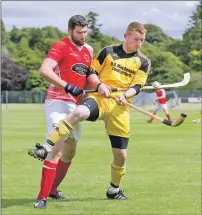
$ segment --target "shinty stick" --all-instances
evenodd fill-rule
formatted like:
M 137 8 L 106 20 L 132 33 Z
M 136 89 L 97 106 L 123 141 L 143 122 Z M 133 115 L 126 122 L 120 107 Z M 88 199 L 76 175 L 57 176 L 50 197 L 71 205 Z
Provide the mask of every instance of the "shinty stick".
M 168 126 L 175 127 L 176 127 L 182 124 L 187 116 L 185 113 L 181 113 L 181 115 L 175 120 L 170 120 L 164 119 L 147 111 L 136 106 L 127 102 L 123 103 L 127 105 L 130 107 L 135 110 L 144 114 L 150 117 L 151 117 L 156 120 L 159 121 Z
M 165 89 L 176 88 L 184 86 L 188 84 L 190 80 L 190 73 L 185 73 L 184 76 L 183 80 L 180 82 L 175 83 L 171 84 L 160 85 L 158 88 L 159 89 Z M 129 88 L 111 88 L 111 90 L 112 92 L 121 91 L 127 90 Z M 141 89 L 144 90 L 152 90 L 157 89 L 152 86 L 145 86 Z M 90 90 L 85 90 L 85 93 L 90 93 L 97 92 L 97 90 L 95 89 L 88 89 Z

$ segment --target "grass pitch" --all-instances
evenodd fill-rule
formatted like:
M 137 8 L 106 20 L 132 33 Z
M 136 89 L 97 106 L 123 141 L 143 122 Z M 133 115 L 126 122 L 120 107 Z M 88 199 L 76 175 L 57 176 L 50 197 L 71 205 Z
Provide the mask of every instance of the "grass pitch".
M 35 145 L 36 142 L 43 143 L 45 131 L 45 118 L 43 109 L 43 105 L 33 104 L 8 104 L 8 112 L 3 104 L 2 109 L 2 214 L 15 215 L 53 214 L 86 215 L 102 214 L 111 215 L 195 215 L 201 214 L 201 125 L 193 123 L 192 120 L 198 116 L 200 109 L 200 105 L 184 105 L 171 111 L 171 115 L 173 119 L 177 118 L 181 112 L 186 112 L 189 116 L 181 126 L 175 128 L 166 126 L 158 122 L 151 124 L 146 123 L 147 117 L 137 112 L 131 112 L 131 135 L 128 152 L 127 170 L 122 186 L 124 188 L 126 196 L 131 197 L 131 201 L 116 201 L 106 200 L 105 194 L 110 178 L 110 166 L 112 158 L 111 150 L 107 135 L 105 134 L 104 125 L 102 121 L 92 123 L 90 122 L 83 122 L 83 135 L 79 145 L 77 154 L 67 175 L 60 188 L 68 197 L 66 201 L 47 200 L 47 210 L 39 210 L 32 208 L 38 193 L 41 175 L 42 162 L 39 161 L 27 155 L 27 150 Z M 164 116 L 162 112 L 158 115 Z

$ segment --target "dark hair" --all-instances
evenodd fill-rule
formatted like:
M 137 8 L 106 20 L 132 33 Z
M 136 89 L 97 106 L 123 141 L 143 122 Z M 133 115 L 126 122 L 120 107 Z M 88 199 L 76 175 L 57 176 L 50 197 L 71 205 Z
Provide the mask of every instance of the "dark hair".
M 84 26 L 88 25 L 88 20 L 84 17 L 80 15 L 76 15 L 72 16 L 69 20 L 68 25 L 69 28 L 73 30 L 77 24 L 77 26 L 86 27 Z

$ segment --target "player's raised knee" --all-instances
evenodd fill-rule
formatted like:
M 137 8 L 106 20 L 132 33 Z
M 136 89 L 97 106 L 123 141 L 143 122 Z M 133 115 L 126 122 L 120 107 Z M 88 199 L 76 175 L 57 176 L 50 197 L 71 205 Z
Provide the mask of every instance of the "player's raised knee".
M 71 115 L 69 115 L 69 121 L 74 121 L 79 122 L 85 120 L 89 117 L 90 113 L 89 109 L 86 107 L 82 105 L 81 107 L 81 105 L 79 106 L 73 111 Z

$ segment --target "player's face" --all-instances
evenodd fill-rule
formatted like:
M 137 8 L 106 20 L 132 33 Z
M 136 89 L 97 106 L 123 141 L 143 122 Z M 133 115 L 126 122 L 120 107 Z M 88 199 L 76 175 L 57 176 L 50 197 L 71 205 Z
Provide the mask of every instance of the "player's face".
M 77 24 L 73 30 L 69 29 L 68 28 L 69 34 L 72 40 L 77 46 L 81 46 L 84 45 L 87 39 L 88 32 L 88 28 L 87 26 L 83 27 L 79 26 L 78 27 Z
M 145 38 L 145 32 L 144 34 L 139 32 L 140 31 L 135 31 L 127 33 L 124 35 L 125 39 L 125 43 L 129 52 L 134 52 L 140 49 L 144 42 Z

